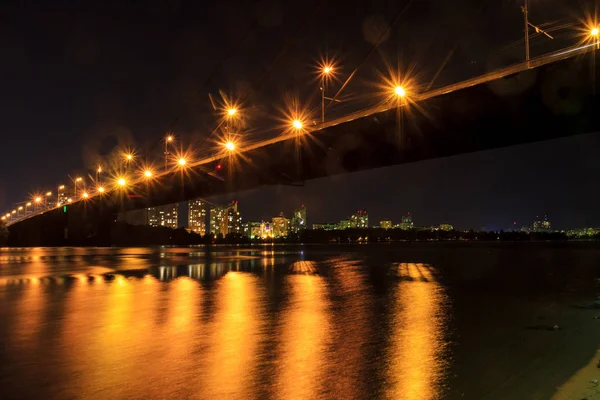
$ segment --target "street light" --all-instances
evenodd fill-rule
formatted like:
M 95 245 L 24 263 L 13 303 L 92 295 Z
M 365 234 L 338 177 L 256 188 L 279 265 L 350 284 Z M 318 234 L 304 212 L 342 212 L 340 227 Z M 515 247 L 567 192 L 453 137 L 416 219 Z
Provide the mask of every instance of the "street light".
M 165 170 L 168 170 L 168 159 L 170 154 L 168 145 L 174 141 L 174 136 L 170 134 L 168 134 L 165 138 L 165 148 L 164 152 L 165 162 Z
M 74 196 L 77 197 L 77 183 L 82 181 L 84 179 L 80 177 L 76 177 L 74 180 Z
M 600 31 L 598 27 L 595 27 L 590 30 L 590 36 L 596 40 L 597 48 L 600 49 Z
M 27 215 L 27 208 L 31 206 L 32 204 L 31 202 L 27 202 L 25 208 L 25 212 Z
M 102 167 L 99 165 L 96 171 L 96 183 L 100 182 L 99 181 L 99 174 L 102 173 Z
M 394 88 L 394 92 L 397 97 L 402 98 L 406 96 L 406 92 L 404 88 L 400 85 L 398 85 Z
M 184 158 L 182 157 L 178 159 L 178 164 L 182 167 L 186 165 L 187 164 L 187 160 Z
M 237 109 L 235 108 L 229 108 L 227 111 L 227 113 L 229 117 L 233 117 L 237 112 Z
M 125 179 L 124 178 L 120 178 L 117 180 L 117 184 L 122 187 L 124 187 L 127 183 Z
M 104 187 L 100 186 L 97 190 L 100 194 L 104 193 L 105 191 Z
M 57 189 L 57 205 L 59 206 L 61 204 L 60 197 L 61 191 L 65 189 L 65 186 L 63 185 L 59 185 Z
M 303 124 L 301 120 L 297 119 L 296 119 L 292 121 L 292 125 L 294 129 L 299 130 L 301 130 L 303 128 Z
M 18 215 L 20 215 L 20 211 L 24 210 L 23 209 L 23 206 L 19 206 L 17 210 L 18 210 Z
M 328 79 L 333 70 L 333 66 L 329 65 L 326 65 L 322 68 L 321 79 L 321 122 L 324 123 L 325 121 L 325 87 Z
M 89 196 L 87 192 L 83 192 L 82 197 L 84 198 L 82 199 L 87 199 Z
M 236 147 L 235 143 L 231 141 L 229 141 L 224 144 L 225 148 L 229 151 L 234 151 Z
M 144 171 L 144 175 L 147 179 L 152 178 L 153 174 L 151 170 L 150 171 L 149 169 Z

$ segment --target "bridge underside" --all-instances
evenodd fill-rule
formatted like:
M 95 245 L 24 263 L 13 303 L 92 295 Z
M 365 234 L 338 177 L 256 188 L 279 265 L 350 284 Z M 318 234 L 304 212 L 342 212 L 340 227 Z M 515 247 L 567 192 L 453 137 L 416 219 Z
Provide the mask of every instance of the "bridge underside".
M 46 244 L 81 243 L 102 236 L 100 232 L 113 221 L 117 212 L 177 202 L 199 197 L 206 197 L 268 185 L 291 184 L 322 177 L 538 141 L 591 132 L 600 131 L 598 92 L 600 88 L 595 77 L 595 54 L 563 60 L 488 83 L 449 93 L 398 109 L 394 109 L 304 135 L 296 140 L 281 142 L 203 165 L 190 172 L 176 174 L 143 188 L 137 188 L 128 194 L 116 193 L 69 207 L 75 211 L 61 214 L 61 209 L 12 225 L 10 229 L 12 239 L 21 244 L 45 244 L 42 226 L 54 226 L 53 231 L 63 231 L 68 226 L 72 238 L 75 234 L 82 240 L 65 239 L 60 243 Z M 33 243 L 24 237 L 36 238 Z M 31 229 L 39 233 L 32 236 Z

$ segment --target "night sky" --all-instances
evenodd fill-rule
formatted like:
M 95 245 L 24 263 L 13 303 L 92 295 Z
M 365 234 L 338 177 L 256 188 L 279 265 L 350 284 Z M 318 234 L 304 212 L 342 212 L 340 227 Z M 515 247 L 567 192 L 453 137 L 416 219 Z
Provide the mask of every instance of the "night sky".
M 411 69 L 419 82 L 438 87 L 520 60 L 523 56 L 521 2 L 512 0 L 400 1 L 369 0 L 365 2 L 311 1 L 213 2 L 152 0 L 140 2 L 3 1 L 0 5 L 0 49 L 2 53 L 0 104 L 2 151 L 0 158 L 0 211 L 36 192 L 54 189 L 58 183 L 68 183 L 66 176 L 85 173 L 118 149 L 130 146 L 150 151 L 168 129 L 174 130 L 180 144 L 193 148 L 203 142 L 217 122 L 208 97 L 219 98 L 219 91 L 247 98 L 247 132 L 255 138 L 269 136 L 286 96 L 297 95 L 304 104 L 318 110 L 318 85 L 315 81 L 315 65 L 323 55 L 339 61 L 339 81 L 331 85 L 334 91 L 356 66 L 362 66 L 345 92 L 349 100 L 330 112 L 333 117 L 368 104 L 376 82 L 389 65 L 401 64 L 403 70 Z M 269 219 L 281 210 L 289 216 L 293 208 L 305 203 L 309 210 L 309 223 L 338 221 L 359 208 L 368 208 L 372 226 L 385 217 L 395 220 L 410 210 L 417 226 L 448 222 L 460 228 L 498 229 L 531 224 L 536 215 L 547 214 L 555 227 L 600 226 L 600 211 L 597 207 L 600 136 L 592 134 L 316 180 L 301 187 L 269 187 L 212 200 L 238 199 L 245 220 Z M 553 33 L 555 40 L 533 35 L 531 42 L 532 56 L 575 43 L 577 26 L 595 8 L 592 1 L 530 0 L 530 19 Z M 384 40 L 372 53 L 373 44 L 382 33 Z

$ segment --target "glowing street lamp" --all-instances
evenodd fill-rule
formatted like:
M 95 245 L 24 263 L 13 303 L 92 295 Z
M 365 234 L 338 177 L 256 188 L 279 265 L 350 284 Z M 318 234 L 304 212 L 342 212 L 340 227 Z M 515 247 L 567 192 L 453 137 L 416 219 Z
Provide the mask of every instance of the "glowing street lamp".
M 596 41 L 597 47 L 599 50 L 600 48 L 600 29 L 597 27 L 595 27 L 590 30 L 590 37 L 594 39 Z
M 32 204 L 31 202 L 27 202 L 25 206 L 25 212 L 27 215 L 27 208 L 31 206 Z
M 237 113 L 237 109 L 235 108 L 229 108 L 227 111 L 227 113 L 228 117 L 232 117 L 236 115 Z
M 145 178 L 149 179 L 152 178 L 153 174 L 151 170 L 148 169 L 144 171 L 144 174 Z
M 105 188 L 101 186 L 99 188 L 98 186 L 97 192 L 101 194 L 105 192 Z
M 184 158 L 182 157 L 178 159 L 178 162 L 179 166 L 183 167 L 187 164 L 187 160 Z
M 20 215 L 21 214 L 20 211 L 24 210 L 23 209 L 23 206 L 19 206 L 17 210 L 19 212 L 17 214 Z
M 398 85 L 394 88 L 394 92 L 395 94 L 398 98 L 402 98 L 406 96 L 406 92 L 404 88 L 402 86 Z
M 235 143 L 231 141 L 227 141 L 224 145 L 227 150 L 230 151 L 234 151 L 236 147 Z
M 87 199 L 89 196 L 90 195 L 86 192 L 83 192 L 82 197 L 83 199 Z
M 127 183 L 125 179 L 124 178 L 120 178 L 117 180 L 117 184 L 122 187 L 124 187 Z
M 301 130 L 303 128 L 303 124 L 301 120 L 297 119 L 296 119 L 292 121 L 292 127 L 296 130 Z
M 96 183 L 99 183 L 99 174 L 103 173 L 102 172 L 102 167 L 99 165 L 96 171 L 96 180 L 95 178 Z

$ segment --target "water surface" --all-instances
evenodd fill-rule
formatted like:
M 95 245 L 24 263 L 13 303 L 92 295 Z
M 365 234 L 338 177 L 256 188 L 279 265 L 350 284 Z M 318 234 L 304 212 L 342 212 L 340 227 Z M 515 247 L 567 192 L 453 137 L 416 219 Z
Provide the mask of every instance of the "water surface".
M 4 398 L 270 398 L 293 399 L 336 398 L 351 399 L 374 398 L 415 399 L 463 398 L 504 398 L 515 391 L 530 398 L 547 398 L 558 384 L 580 367 L 594 351 L 580 339 L 580 313 L 568 305 L 594 296 L 600 256 L 596 245 L 440 245 L 390 245 L 348 246 L 273 246 L 194 248 L 49 248 L 0 250 L 0 381 Z M 555 324 L 565 328 L 555 332 L 542 329 Z M 570 345 L 575 339 L 583 343 L 575 349 Z

